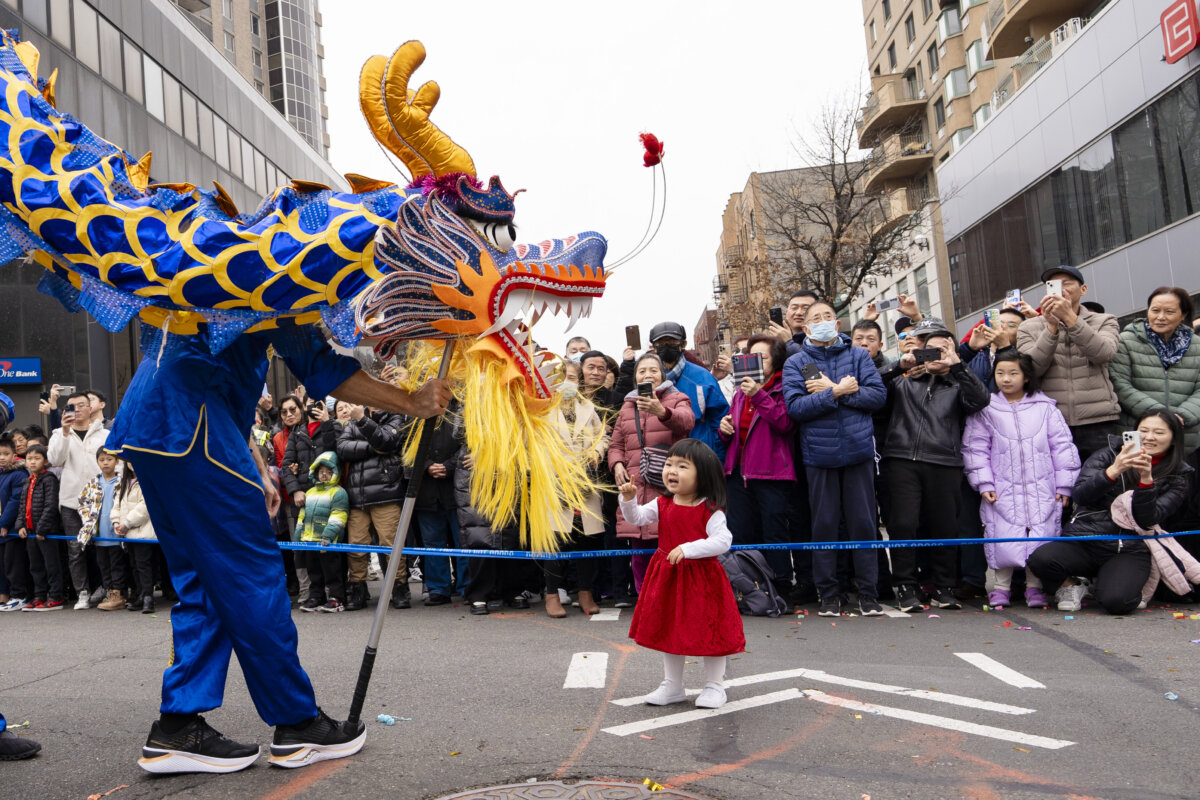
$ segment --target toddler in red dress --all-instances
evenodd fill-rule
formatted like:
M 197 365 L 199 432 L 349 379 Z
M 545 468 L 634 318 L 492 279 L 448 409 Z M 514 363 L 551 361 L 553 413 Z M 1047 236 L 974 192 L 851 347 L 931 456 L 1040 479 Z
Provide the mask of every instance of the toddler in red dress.
M 658 688 L 643 699 L 649 705 L 666 705 L 683 701 L 688 697 L 683 685 L 685 655 L 704 656 L 706 684 L 696 700 L 696 707 L 719 708 L 727 701 L 724 683 L 727 656 L 744 651 L 745 640 L 740 616 L 730 584 L 716 557 L 730 548 L 732 540 L 723 509 L 726 499 L 724 469 L 714 451 L 696 439 L 684 439 L 671 446 L 662 475 L 669 495 L 640 506 L 635 503 L 636 489 L 632 482 L 620 486 L 620 509 L 625 521 L 638 526 L 658 522 L 658 546 L 647 569 L 629 633 L 640 645 L 663 652 L 665 679 Z

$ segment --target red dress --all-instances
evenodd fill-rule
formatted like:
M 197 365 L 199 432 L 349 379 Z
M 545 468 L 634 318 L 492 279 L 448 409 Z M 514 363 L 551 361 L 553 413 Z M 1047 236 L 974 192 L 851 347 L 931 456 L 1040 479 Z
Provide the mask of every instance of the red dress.
M 731 587 L 724 571 L 715 557 L 682 560 L 677 566 L 668 563 L 667 554 L 678 545 L 706 538 L 706 526 L 712 514 L 705 503 L 695 506 L 679 506 L 669 497 L 659 497 L 658 502 L 658 547 L 647 569 L 628 635 L 644 647 L 678 655 L 705 656 L 723 656 L 742 652 L 746 646 L 741 619 Z

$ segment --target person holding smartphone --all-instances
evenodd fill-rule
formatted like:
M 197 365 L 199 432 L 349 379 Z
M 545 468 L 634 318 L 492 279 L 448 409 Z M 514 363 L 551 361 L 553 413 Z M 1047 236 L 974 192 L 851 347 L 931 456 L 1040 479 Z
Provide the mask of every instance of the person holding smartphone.
M 783 374 L 783 392 L 790 417 L 801 425 L 799 435 L 807 481 L 814 540 L 836 540 L 843 523 L 850 541 L 872 541 L 877 537 L 874 477 L 874 412 L 884 406 L 887 394 L 879 372 L 866 349 L 853 346 L 849 337 L 839 332 L 840 322 L 831 304 L 820 300 L 809 307 L 806 322 L 806 339 L 801 351 L 787 360 Z M 837 576 L 837 550 L 819 550 L 812 553 L 812 578 L 820 597 L 820 616 L 840 616 L 847 608 Z M 872 550 L 851 550 L 859 613 L 868 617 L 884 613 L 877 599 L 878 558 Z
M 1057 403 L 1071 429 L 1074 442 L 1083 460 L 1098 449 L 1106 446 L 1108 435 L 1116 432 L 1120 406 L 1109 375 L 1109 365 L 1118 352 L 1119 324 L 1113 315 L 1097 313 L 1082 307 L 1081 302 L 1088 290 L 1082 273 L 1074 267 L 1064 265 L 1046 270 L 1041 276 L 1043 281 L 1054 282 L 1060 295 L 1048 294 L 1042 301 L 1041 316 L 1026 320 L 1018 329 L 1017 348 L 1032 358 L 1044 393 Z
M 924 318 L 910 330 L 919 344 L 883 373 L 883 381 L 888 390 L 887 407 L 891 419 L 881 454 L 881 469 L 888 484 L 889 504 L 887 527 L 891 540 L 956 539 L 958 511 L 963 499 L 961 484 L 963 479 L 962 436 L 966 418 L 986 407 L 990 400 L 988 388 L 961 362 L 953 335 L 939 318 Z M 934 591 L 930 602 L 939 608 L 954 609 L 962 607 L 954 593 L 957 577 L 957 554 L 952 547 L 928 548 Z M 903 612 L 920 609 L 915 549 L 891 548 L 891 558 L 897 605 Z

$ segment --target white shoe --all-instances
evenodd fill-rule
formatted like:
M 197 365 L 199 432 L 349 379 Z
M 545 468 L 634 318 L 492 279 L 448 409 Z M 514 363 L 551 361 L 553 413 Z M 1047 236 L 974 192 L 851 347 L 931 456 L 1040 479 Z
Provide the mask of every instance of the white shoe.
M 0 612 L 19 611 L 23 609 L 27 604 L 26 600 L 19 598 L 13 598 L 3 604 L 0 604 Z
M 1057 610 L 1065 612 L 1073 612 L 1081 610 L 1083 599 L 1087 591 L 1087 584 L 1080 579 L 1075 579 L 1081 582 L 1070 585 L 1062 585 L 1054 595 L 1057 602 Z
M 571 599 L 569 593 L 565 590 L 561 588 L 557 590 L 560 602 L 564 605 L 568 605 L 571 603 Z
M 89 596 L 86 591 L 81 593 L 74 607 L 74 610 L 88 610 L 90 607 Z
M 727 700 L 726 692 L 723 686 L 717 683 L 708 683 L 701 692 L 695 701 L 695 705 L 699 708 L 719 708 L 725 704 Z
M 657 689 L 644 697 L 643 702 L 646 704 L 660 706 L 683 702 L 686 698 L 686 692 L 683 687 L 666 680 L 664 680 Z

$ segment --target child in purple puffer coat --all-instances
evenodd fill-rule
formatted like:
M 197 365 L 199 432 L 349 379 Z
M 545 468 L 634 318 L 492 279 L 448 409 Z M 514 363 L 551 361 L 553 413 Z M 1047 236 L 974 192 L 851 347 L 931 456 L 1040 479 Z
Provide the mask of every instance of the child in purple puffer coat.
M 992 373 L 998 390 L 992 396 L 988 407 L 967 419 L 963 442 L 964 467 L 969 484 L 982 495 L 981 516 L 987 538 L 1051 537 L 1060 535 L 1062 510 L 1067 503 L 1080 469 L 1080 460 L 1069 429 L 1055 402 L 1038 390 L 1038 382 L 1031 359 L 1011 349 L 998 352 Z M 987 597 L 994 609 L 1010 606 L 1013 569 L 1025 567 L 1027 558 L 1041 543 L 1035 542 L 984 544 L 988 565 L 994 572 L 994 587 Z M 1036 575 L 1026 569 L 1026 604 L 1032 608 L 1046 608 L 1049 602 Z

